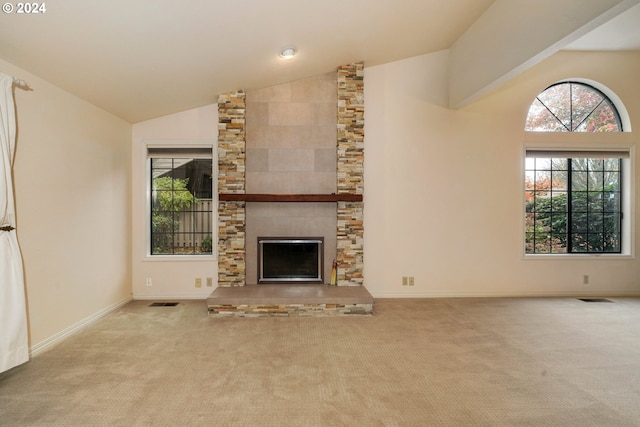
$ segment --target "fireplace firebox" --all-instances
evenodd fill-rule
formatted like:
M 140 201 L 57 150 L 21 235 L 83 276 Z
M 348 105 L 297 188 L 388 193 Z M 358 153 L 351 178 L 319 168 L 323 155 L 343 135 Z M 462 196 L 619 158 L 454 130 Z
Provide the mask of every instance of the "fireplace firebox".
M 258 284 L 297 283 L 319 284 L 323 283 L 324 238 L 320 237 L 302 238 L 258 237 Z

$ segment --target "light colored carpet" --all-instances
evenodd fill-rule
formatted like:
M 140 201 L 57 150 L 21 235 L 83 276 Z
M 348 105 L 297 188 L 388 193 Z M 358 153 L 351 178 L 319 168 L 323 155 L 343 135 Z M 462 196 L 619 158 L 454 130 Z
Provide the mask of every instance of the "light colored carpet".
M 496 299 L 414 299 L 376 300 L 374 316 L 330 318 L 208 318 L 205 301 L 182 301 L 177 307 L 149 307 L 150 301 L 134 301 L 22 366 L 0 375 L 0 426 L 176 426 L 577 426 L 640 426 L 640 299 L 617 298 L 611 303 L 586 303 L 572 298 Z

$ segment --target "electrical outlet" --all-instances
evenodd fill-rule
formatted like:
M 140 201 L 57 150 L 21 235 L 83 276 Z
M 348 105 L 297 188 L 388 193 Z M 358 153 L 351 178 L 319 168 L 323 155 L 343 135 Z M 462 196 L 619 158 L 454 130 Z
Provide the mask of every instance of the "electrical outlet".
M 147 279 L 146 277 L 146 285 L 147 287 L 151 287 L 152 285 L 152 278 L 148 277 Z
M 584 275 L 583 278 L 583 283 L 584 285 L 588 285 L 589 283 L 589 275 Z
M 201 287 L 202 284 L 201 279 L 202 278 L 196 278 L 195 281 L 195 287 Z
M 404 276 L 402 278 L 402 286 L 407 286 L 408 284 L 408 277 Z
M 408 278 L 408 285 L 410 286 L 414 286 L 414 277 L 412 276 Z
M 210 277 L 209 276 L 206 280 L 206 283 L 207 287 L 212 287 L 213 285 L 213 279 Z

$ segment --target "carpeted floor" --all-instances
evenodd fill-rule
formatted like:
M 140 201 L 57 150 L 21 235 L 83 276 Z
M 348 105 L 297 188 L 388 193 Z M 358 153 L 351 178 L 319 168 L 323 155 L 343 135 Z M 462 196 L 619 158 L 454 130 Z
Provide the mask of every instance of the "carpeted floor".
M 488 299 L 410 299 L 376 300 L 373 316 L 326 318 L 208 318 L 205 301 L 182 301 L 175 307 L 149 307 L 150 301 L 134 301 L 27 363 L 0 376 L 0 425 L 17 426 L 376 426 L 640 426 L 640 299 L 614 298 L 613 302 L 591 303 L 570 298 Z

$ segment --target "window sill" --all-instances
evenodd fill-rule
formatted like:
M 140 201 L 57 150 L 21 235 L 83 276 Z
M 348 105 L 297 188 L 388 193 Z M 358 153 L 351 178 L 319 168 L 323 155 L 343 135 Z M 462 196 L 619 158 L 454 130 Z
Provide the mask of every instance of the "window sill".
M 522 259 L 527 261 L 544 260 L 552 260 L 556 261 L 560 260 L 565 261 L 585 261 L 608 260 L 634 260 L 635 256 L 628 254 L 525 254 Z
M 213 262 L 217 261 L 217 257 L 213 255 L 147 255 L 143 257 L 143 262 Z

